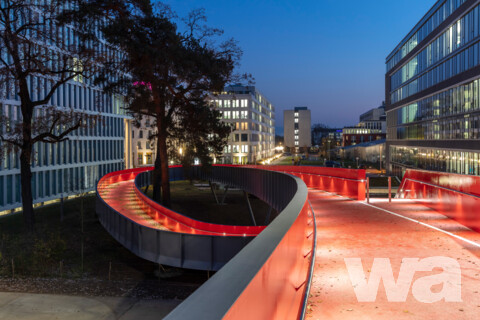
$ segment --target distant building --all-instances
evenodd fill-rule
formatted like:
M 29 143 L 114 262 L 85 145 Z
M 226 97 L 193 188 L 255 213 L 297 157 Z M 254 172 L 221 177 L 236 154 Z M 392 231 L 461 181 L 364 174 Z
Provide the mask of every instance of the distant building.
M 286 147 L 295 152 L 305 152 L 305 149 L 311 147 L 311 111 L 306 107 L 295 107 L 294 110 L 284 110 L 284 133 L 285 147 Z
M 134 167 L 151 166 L 154 164 L 156 156 L 156 139 L 152 139 L 151 137 L 156 134 L 156 129 L 155 122 L 154 118 L 148 117 L 143 117 L 140 123 L 135 123 L 132 127 L 131 138 L 132 136 L 132 155 L 133 163 Z
M 379 166 L 383 168 L 383 164 L 385 159 L 385 139 L 362 143 L 356 145 L 352 145 L 335 149 L 332 153 L 335 152 L 336 158 L 340 158 L 344 160 L 355 160 L 358 158 L 359 163 L 365 163 L 379 164 Z
M 261 160 L 274 156 L 275 152 L 275 107 L 253 86 L 234 85 L 225 88 L 220 94 L 212 95 L 211 99 L 215 105 L 223 114 L 223 121 L 232 124 L 233 128 L 227 145 L 219 162 L 227 164 L 242 164 L 255 163 Z
M 360 122 L 371 121 L 386 121 L 385 104 L 385 102 L 383 102 L 382 106 L 370 110 L 360 115 Z
M 442 0 L 437 2 L 403 40 L 399 43 L 386 60 L 387 69 L 386 78 L 386 107 L 388 127 L 387 152 L 388 169 L 393 175 L 402 176 L 407 168 L 414 168 L 461 174 L 480 175 L 480 149 L 479 145 L 480 133 L 480 31 L 479 27 L 480 15 L 480 1 L 452 0 Z
M 386 125 L 385 104 L 379 107 L 368 111 L 360 116 L 360 122 L 356 126 L 352 127 L 345 127 L 343 130 L 343 140 L 342 147 L 350 146 L 373 141 L 385 139 L 386 137 Z
M 332 139 L 330 140 L 342 141 L 342 138 L 343 130 L 339 128 L 330 128 L 323 125 L 317 124 L 313 126 L 311 131 L 312 137 L 312 145 L 315 146 L 321 146 L 322 144 L 322 140 L 325 138 Z

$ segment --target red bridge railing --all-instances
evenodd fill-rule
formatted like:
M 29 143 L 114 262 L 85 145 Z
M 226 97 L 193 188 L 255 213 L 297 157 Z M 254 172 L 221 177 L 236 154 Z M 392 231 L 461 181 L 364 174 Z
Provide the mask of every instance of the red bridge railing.
M 270 170 L 288 173 L 300 177 L 309 188 L 313 188 L 337 194 L 357 200 L 365 200 L 366 182 L 366 170 L 360 169 L 349 169 L 324 167 L 306 166 L 255 166 L 255 167 L 266 170 Z
M 407 199 L 414 199 L 439 212 L 480 233 L 480 216 L 479 212 L 480 204 L 480 177 L 474 176 L 408 169 L 398 190 L 397 197 Z

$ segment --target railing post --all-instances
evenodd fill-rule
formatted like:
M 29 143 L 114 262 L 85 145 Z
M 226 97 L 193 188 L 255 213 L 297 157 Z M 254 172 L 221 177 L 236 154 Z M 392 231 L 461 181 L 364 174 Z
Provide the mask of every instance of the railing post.
M 370 180 L 368 176 L 367 179 L 366 185 L 367 189 L 367 203 L 370 203 Z
M 388 177 L 388 190 L 389 202 L 390 204 L 392 199 L 391 194 L 391 177 Z

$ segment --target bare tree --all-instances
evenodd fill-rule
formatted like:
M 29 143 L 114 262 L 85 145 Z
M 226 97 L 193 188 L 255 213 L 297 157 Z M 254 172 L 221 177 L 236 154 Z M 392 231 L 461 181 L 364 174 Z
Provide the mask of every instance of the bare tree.
M 91 39 L 85 42 L 78 25 L 61 25 L 55 17 L 66 8 L 71 6 L 73 2 L 56 0 L 43 1 L 29 0 L 1 0 L 0 5 L 0 84 L 1 100 L 16 100 L 15 104 L 19 104 L 19 115 L 13 115 L 3 110 L 0 116 L 0 135 L 2 154 L 6 151 L 20 152 L 21 191 L 24 221 L 28 231 L 33 231 L 35 220 L 33 208 L 31 163 L 33 156 L 33 146 L 38 143 L 53 144 L 68 140 L 74 131 L 91 123 L 96 116 L 77 111 L 73 107 L 55 106 L 53 100 L 56 91 L 71 81 L 81 85 L 89 83 L 102 59 L 96 42 Z

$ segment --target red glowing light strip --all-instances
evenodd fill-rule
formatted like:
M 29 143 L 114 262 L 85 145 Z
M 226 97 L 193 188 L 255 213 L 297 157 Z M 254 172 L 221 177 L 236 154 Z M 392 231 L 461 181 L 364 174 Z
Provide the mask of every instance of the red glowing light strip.
M 246 226 L 236 226 L 220 225 L 202 222 L 187 217 L 166 208 L 160 205 L 149 198 L 135 186 L 134 187 L 136 198 L 145 214 L 166 228 L 176 232 L 195 234 L 211 235 L 232 236 L 256 236 L 265 229 L 265 226 L 256 227 Z M 149 168 L 142 168 L 119 171 L 110 173 L 106 175 L 99 181 L 98 188 L 100 196 L 106 192 L 105 187 L 113 183 L 129 181 L 133 184 L 136 176 L 140 173 L 152 170 L 150 166 Z M 112 205 L 118 208 L 119 213 L 127 217 L 135 216 L 135 213 L 129 212 L 127 208 L 119 208 L 115 202 L 110 199 L 103 199 L 107 204 L 112 207 Z M 151 211 L 165 218 L 163 221 L 156 216 L 152 215 Z M 145 222 L 139 219 L 138 223 L 145 225 Z M 122 195 L 118 195 L 120 198 Z

